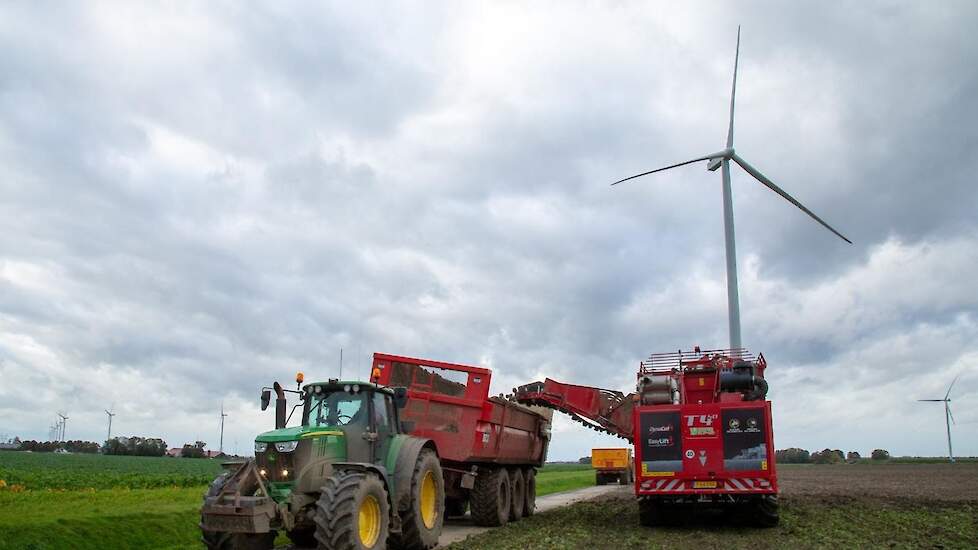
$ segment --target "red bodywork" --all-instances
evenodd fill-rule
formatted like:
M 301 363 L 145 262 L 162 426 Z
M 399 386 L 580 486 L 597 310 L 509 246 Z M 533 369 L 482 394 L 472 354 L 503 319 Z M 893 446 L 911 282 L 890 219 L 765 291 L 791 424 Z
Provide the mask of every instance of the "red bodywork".
M 639 392 L 626 395 L 612 390 L 560 383 L 549 379 L 517 388 L 515 398 L 520 402 L 551 407 L 569 414 L 586 425 L 627 439 L 635 445 L 635 491 L 638 496 L 677 497 L 777 494 L 777 484 L 770 402 L 750 388 L 734 389 L 733 383 L 736 373 L 746 373 L 767 390 L 762 376 L 767 365 L 762 355 L 756 358 L 745 350 L 720 350 L 654 354 L 641 364 L 637 376 Z M 721 378 L 726 379 L 727 387 L 722 387 Z
M 400 412 L 401 420 L 414 425 L 409 429 L 412 435 L 432 439 L 442 460 L 463 464 L 519 464 L 541 466 L 545 461 L 550 432 L 550 420 L 520 404 L 497 397 L 489 397 L 491 371 L 485 368 L 391 355 L 375 353 L 371 370 L 371 381 L 387 386 L 407 388 L 408 403 Z

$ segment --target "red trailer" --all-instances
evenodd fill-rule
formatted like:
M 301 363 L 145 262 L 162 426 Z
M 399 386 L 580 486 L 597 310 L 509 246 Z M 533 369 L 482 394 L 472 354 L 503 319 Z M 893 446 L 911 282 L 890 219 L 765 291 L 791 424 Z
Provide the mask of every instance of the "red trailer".
M 386 386 L 407 388 L 407 403 L 399 414 L 406 431 L 417 436 L 431 439 L 436 445 L 445 481 L 446 515 L 462 515 L 468 503 L 474 521 L 481 525 L 497 525 L 532 514 L 535 508 L 535 468 L 544 465 L 550 435 L 550 422 L 548 417 L 526 406 L 503 398 L 489 396 L 491 371 L 485 368 L 384 354 L 375 353 L 371 369 L 370 381 Z
M 560 383 L 549 379 L 517 388 L 515 398 L 520 402 L 551 407 L 567 413 L 587 426 L 619 436 L 635 443 L 635 494 L 639 499 L 642 524 L 653 525 L 674 522 L 686 507 L 708 505 L 750 507 L 757 522 L 765 526 L 778 523 L 777 484 L 770 402 L 765 400 L 768 386 L 764 378 L 766 363 L 762 355 L 755 357 L 746 350 L 695 350 L 653 355 L 640 365 L 637 375 L 637 392 L 627 395 L 616 391 Z

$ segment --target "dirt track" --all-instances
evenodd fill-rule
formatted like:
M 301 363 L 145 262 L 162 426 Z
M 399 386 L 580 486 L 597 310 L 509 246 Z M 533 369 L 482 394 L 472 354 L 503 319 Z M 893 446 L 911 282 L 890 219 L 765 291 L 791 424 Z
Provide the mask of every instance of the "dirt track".
M 908 499 L 918 501 L 978 501 L 978 464 L 972 463 L 953 464 L 900 464 L 819 466 L 799 465 L 779 465 L 778 475 L 781 494 L 787 497 L 864 497 Z

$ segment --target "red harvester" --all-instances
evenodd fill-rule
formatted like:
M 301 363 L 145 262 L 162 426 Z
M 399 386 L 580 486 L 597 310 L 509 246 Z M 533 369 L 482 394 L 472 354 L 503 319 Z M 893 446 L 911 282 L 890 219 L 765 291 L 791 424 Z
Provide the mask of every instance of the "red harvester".
M 643 525 L 671 524 L 679 520 L 683 512 L 694 506 L 727 506 L 745 509 L 756 523 L 770 527 L 778 523 L 777 483 L 770 404 L 766 397 L 768 387 L 764 377 L 766 363 L 762 355 L 754 356 L 745 349 L 701 351 L 697 346 L 694 351 L 654 354 L 641 363 L 637 375 L 636 393 L 626 395 L 618 391 L 561 383 L 550 379 L 514 388 L 515 401 L 547 407 L 564 412 L 585 425 L 629 440 L 635 447 L 635 493 L 639 500 L 640 516 Z

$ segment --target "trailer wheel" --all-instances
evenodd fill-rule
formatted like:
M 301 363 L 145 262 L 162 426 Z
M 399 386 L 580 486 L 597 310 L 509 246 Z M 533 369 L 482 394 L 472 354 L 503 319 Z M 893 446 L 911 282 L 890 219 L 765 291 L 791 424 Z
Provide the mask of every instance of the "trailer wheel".
M 753 517 L 756 524 L 761 527 L 776 527 L 779 523 L 779 507 L 777 495 L 761 495 L 754 503 Z
M 420 453 L 413 472 L 411 482 L 411 504 L 401 517 L 402 532 L 392 536 L 392 546 L 399 548 L 431 548 L 437 545 L 442 529 L 445 513 L 445 492 L 443 475 L 437 455 L 429 449 L 424 449 Z
M 604 474 L 597 472 L 595 474 L 595 484 L 599 486 L 605 484 Z
M 509 481 L 509 477 L 504 468 L 488 468 L 477 476 L 470 501 L 470 507 L 474 524 L 482 526 L 499 526 L 505 524 L 509 518 L 511 494 Z
M 523 512 L 525 504 L 525 482 L 522 470 L 518 468 L 510 468 L 508 473 L 511 490 L 511 503 L 509 517 L 509 521 L 517 521 L 523 517 Z
M 525 494 L 525 498 L 523 510 L 524 517 L 528 517 L 533 515 L 535 511 L 535 499 L 536 495 L 535 476 L 535 469 L 531 467 L 524 470 Z
M 319 548 L 330 550 L 367 550 L 375 548 L 384 548 L 389 534 L 390 509 L 387 494 L 383 484 L 375 474 L 340 470 L 327 480 L 316 506 L 315 524 L 317 524 L 315 536 L 319 543 Z

